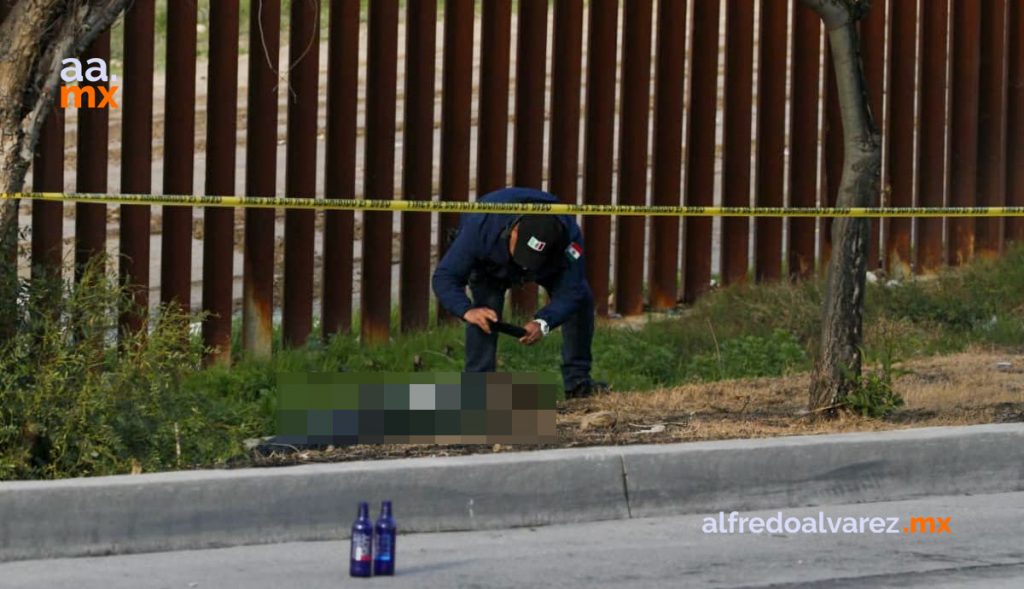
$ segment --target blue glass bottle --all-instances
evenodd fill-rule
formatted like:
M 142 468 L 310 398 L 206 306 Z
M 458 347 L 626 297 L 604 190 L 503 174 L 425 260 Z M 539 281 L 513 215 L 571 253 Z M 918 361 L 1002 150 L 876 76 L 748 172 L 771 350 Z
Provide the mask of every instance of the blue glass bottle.
M 397 528 L 392 513 L 392 501 L 382 501 L 380 514 L 375 526 L 374 543 L 374 575 L 394 575 Z
M 355 577 L 370 577 L 372 572 L 372 555 L 373 525 L 369 517 L 368 503 L 360 501 L 358 515 L 352 526 L 351 533 L 350 576 Z

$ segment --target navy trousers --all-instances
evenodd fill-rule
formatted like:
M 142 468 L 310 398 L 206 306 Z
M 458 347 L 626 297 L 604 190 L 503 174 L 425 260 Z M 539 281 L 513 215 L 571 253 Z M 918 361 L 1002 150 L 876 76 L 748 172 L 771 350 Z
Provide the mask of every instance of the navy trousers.
M 591 349 L 594 331 L 594 306 L 592 296 L 588 295 L 574 315 L 560 327 L 563 339 L 562 348 L 562 374 L 565 390 L 570 390 L 578 384 L 589 380 L 592 361 Z M 496 331 L 488 335 L 475 325 L 467 323 L 465 339 L 465 372 L 493 372 L 496 368 L 496 358 L 499 335 Z M 474 306 L 492 308 L 501 320 L 507 286 L 486 280 L 471 279 L 469 285 Z

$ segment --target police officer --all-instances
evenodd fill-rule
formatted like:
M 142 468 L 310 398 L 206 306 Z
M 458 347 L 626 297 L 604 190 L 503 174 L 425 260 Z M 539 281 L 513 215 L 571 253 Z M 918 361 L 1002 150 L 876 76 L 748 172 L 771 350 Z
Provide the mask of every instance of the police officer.
M 563 333 L 562 358 L 562 375 L 567 398 L 585 397 L 608 389 L 607 384 L 591 380 L 591 347 L 594 330 L 594 311 L 593 296 L 585 277 L 581 231 L 573 217 L 566 215 L 514 215 L 488 214 L 463 214 L 458 234 L 436 268 L 432 282 L 434 291 L 444 309 L 466 321 L 465 371 L 470 372 L 490 372 L 496 369 L 497 334 L 490 323 L 500 321 L 507 288 L 533 282 L 541 285 L 550 294 L 550 302 L 523 326 L 527 333 L 518 342 L 527 345 L 534 344 L 560 326 Z M 554 196 L 543 191 L 525 188 L 505 188 L 482 197 L 479 202 L 498 203 L 558 203 Z M 473 300 L 466 296 L 467 283 Z

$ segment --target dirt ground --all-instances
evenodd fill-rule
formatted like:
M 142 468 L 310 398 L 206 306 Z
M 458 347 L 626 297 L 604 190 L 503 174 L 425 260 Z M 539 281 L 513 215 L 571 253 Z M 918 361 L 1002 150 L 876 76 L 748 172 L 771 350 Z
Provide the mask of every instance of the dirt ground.
M 894 388 L 905 399 L 905 405 L 885 419 L 870 419 L 846 414 L 830 421 L 805 412 L 810 375 L 802 374 L 776 378 L 762 378 L 689 385 L 645 393 L 615 392 L 591 399 L 570 401 L 560 405 L 557 418 L 558 443 L 545 446 L 463 445 L 362 445 L 298 451 L 282 447 L 281 452 L 254 453 L 238 466 L 268 466 L 315 462 L 327 462 L 520 451 L 548 448 L 676 442 L 901 429 L 919 427 L 1014 422 L 1024 422 L 1024 354 L 976 349 L 964 353 L 912 361 L 896 367 L 902 373 L 895 379 Z

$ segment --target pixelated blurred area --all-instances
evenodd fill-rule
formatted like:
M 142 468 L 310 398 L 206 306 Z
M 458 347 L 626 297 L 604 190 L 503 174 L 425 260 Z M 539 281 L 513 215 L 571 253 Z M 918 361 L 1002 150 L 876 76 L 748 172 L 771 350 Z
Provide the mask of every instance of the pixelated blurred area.
M 272 443 L 296 446 L 342 446 L 358 444 L 549 444 L 558 441 L 555 432 L 555 407 L 558 384 L 557 376 L 528 373 L 415 373 L 298 373 L 281 375 L 278 380 L 277 434 Z
M 805 396 L 810 376 L 805 374 L 684 385 L 645 393 L 613 392 L 592 398 L 560 402 L 556 411 L 556 442 L 552 444 L 365 444 L 304 448 L 267 444 L 265 440 L 250 440 L 250 453 L 235 466 L 266 466 L 318 462 L 335 462 L 393 458 L 460 455 L 533 450 L 542 448 L 679 442 L 896 429 L 919 427 L 1014 422 L 1024 419 L 1020 403 L 1020 380 L 1024 370 L 1015 362 L 1010 368 L 992 369 L 1005 357 L 996 352 L 973 350 L 965 353 L 906 362 L 904 373 L 896 377 L 896 383 L 904 393 L 906 407 L 886 419 L 861 418 L 849 415 L 830 421 L 819 420 L 806 413 Z

